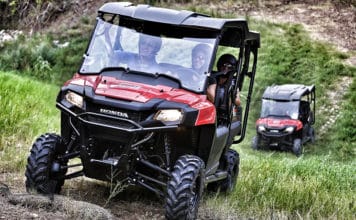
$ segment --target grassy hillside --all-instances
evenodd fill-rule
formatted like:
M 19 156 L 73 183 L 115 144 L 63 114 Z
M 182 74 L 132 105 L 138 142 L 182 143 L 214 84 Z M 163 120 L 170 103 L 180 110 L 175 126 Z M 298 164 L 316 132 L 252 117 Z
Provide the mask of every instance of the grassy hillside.
M 240 174 L 236 189 L 230 196 L 218 195 L 205 195 L 204 212 L 211 218 L 216 219 L 255 218 L 259 219 L 272 218 L 309 218 L 354 219 L 356 211 L 355 202 L 356 173 L 355 169 L 356 129 L 355 110 L 356 106 L 355 81 L 355 67 L 344 66 L 342 62 L 348 55 L 334 50 L 329 46 L 312 41 L 300 25 L 282 25 L 250 21 L 250 28 L 261 32 L 261 46 L 247 136 L 243 143 L 233 147 L 239 151 L 241 158 Z M 0 51 L 8 55 L 0 57 L 0 67 L 7 70 L 11 69 L 8 64 L 20 64 L 24 59 L 29 60 L 24 69 L 16 66 L 22 77 L 13 73 L 0 72 L 0 125 L 1 129 L 0 156 L 0 172 L 23 171 L 28 150 L 35 137 L 44 132 L 59 132 L 59 115 L 55 107 L 55 99 L 58 88 L 56 85 L 75 71 L 79 60 L 86 42 L 78 38 L 70 42 L 71 47 L 61 48 L 53 45 L 51 40 L 38 35 L 39 39 L 20 39 L 21 45 L 33 45 L 16 48 L 17 43 L 5 45 Z M 254 123 L 259 114 L 261 94 L 267 85 L 289 83 L 316 84 L 317 102 L 316 127 L 317 141 L 315 145 L 307 145 L 303 156 L 299 158 L 290 153 L 270 151 L 253 152 L 250 146 L 251 138 L 255 134 Z M 330 99 L 329 93 L 335 89 L 343 76 L 352 81 L 347 93 L 336 102 L 339 108 L 336 119 L 326 132 L 321 135 L 319 131 L 334 113 L 335 100 Z M 42 44 L 46 48 L 42 51 L 31 41 L 39 42 L 44 39 Z M 50 72 L 35 74 L 36 66 L 33 62 L 38 63 L 37 67 Z M 58 55 L 62 61 L 58 61 L 53 54 Z M 53 71 L 60 75 L 53 78 Z M 27 79 L 23 74 L 33 77 Z M 13 56 L 17 58 L 9 62 Z
M 45 84 L 32 79 L 16 75 L 12 72 L 5 73 L 0 71 L 0 81 L 1 85 L 0 94 L 0 104 L 1 108 L 0 113 L 0 172 L 8 172 L 24 170 L 25 160 L 29 151 L 31 143 L 38 134 L 45 132 L 55 132 L 59 130 L 59 115 L 55 107 L 55 98 L 58 91 L 58 86 Z
M 259 114 L 262 93 L 267 86 L 273 84 L 296 83 L 308 85 L 314 84 L 316 87 L 316 122 L 315 126 L 317 131 L 335 114 L 335 105 L 342 110 L 336 114 L 339 120 L 335 121 L 335 126 L 330 126 L 333 130 L 328 130 L 326 134 L 317 133 L 318 144 L 305 149 L 312 154 L 321 154 L 330 156 L 337 161 L 348 159 L 353 159 L 355 155 L 355 139 L 345 137 L 356 137 L 355 125 L 356 121 L 352 120 L 347 123 L 341 119 L 353 115 L 351 109 L 356 107 L 355 98 L 351 91 L 355 84 L 356 67 L 343 66 L 342 61 L 348 57 L 347 54 L 338 52 L 330 46 L 313 41 L 309 38 L 302 26 L 296 25 L 278 25 L 258 22 L 258 24 L 251 22 L 252 28 L 261 31 L 261 47 L 259 55 L 258 68 L 253 99 L 253 107 L 250 119 L 251 124 L 250 128 L 254 127 L 254 122 L 258 118 Z M 352 85 L 349 89 L 349 94 L 336 100 L 329 94 L 334 93 L 341 93 L 340 87 L 348 86 L 339 84 L 342 78 L 346 78 L 350 81 Z M 330 147 L 330 139 L 324 140 L 332 134 L 334 140 L 339 140 Z M 343 153 L 340 153 L 337 146 L 344 145 Z M 256 131 L 249 129 L 249 135 L 253 135 Z M 344 129 L 334 129 L 336 126 Z
M 214 217 L 233 218 L 237 217 L 246 218 L 253 216 L 258 219 L 273 218 L 307 218 L 312 219 L 331 218 L 354 219 L 356 208 L 354 202 L 356 198 L 354 193 L 356 185 L 355 157 L 356 145 L 356 123 L 354 111 L 356 107 L 355 80 L 355 67 L 347 67 L 342 65 L 342 61 L 347 55 L 335 51 L 329 46 L 311 41 L 300 25 L 277 25 L 266 23 L 252 23 L 251 27 L 261 32 L 262 39 L 259 61 L 249 125 L 245 141 L 240 145 L 234 147 L 240 152 L 241 160 L 240 174 L 236 190 L 229 197 L 212 195 L 205 202 Z M 317 141 L 315 145 L 306 144 L 304 155 L 299 159 L 290 153 L 270 151 L 251 151 L 251 139 L 255 133 L 254 124 L 259 114 L 261 94 L 267 86 L 273 84 L 282 84 L 285 83 L 316 84 L 317 94 L 317 105 L 316 126 Z M 341 109 L 335 122 L 322 136 L 318 131 L 329 119 L 333 113 L 333 101 L 327 94 L 336 89 L 341 77 L 345 77 L 352 81 L 349 92 L 337 102 Z M 322 114 L 321 109 L 327 109 Z

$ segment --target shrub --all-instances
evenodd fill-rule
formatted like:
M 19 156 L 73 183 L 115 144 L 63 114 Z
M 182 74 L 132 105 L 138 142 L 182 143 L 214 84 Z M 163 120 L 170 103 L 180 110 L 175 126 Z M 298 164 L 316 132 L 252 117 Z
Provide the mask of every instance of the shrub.
M 81 36 L 73 38 L 66 47 L 62 47 L 60 43 L 54 43 L 54 39 L 49 35 L 36 35 L 33 37 L 26 37 L 23 35 L 14 40 L 15 41 L 6 42 L 2 48 L 0 48 L 0 53 L 3 54 L 0 58 L 0 69 L 7 71 L 17 71 L 19 74 L 33 77 L 42 81 L 51 82 L 58 84 L 62 84 L 67 79 L 75 73 L 79 67 L 87 42 Z

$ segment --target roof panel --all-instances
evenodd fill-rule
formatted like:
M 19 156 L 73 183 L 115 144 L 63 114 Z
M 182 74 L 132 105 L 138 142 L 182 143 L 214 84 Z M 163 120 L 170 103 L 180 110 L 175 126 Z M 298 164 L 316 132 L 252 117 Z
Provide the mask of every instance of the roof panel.
M 257 33 L 249 31 L 246 19 L 232 19 L 216 18 L 190 11 L 184 10 L 176 10 L 156 7 L 140 4 L 137 5 L 129 2 L 111 2 L 103 5 L 99 10 L 99 12 L 104 13 L 116 14 L 121 15 L 135 19 L 154 22 L 158 24 L 160 23 L 165 24 L 173 25 L 180 28 L 190 27 L 191 28 L 221 31 L 230 29 L 233 31 L 239 30 L 239 34 L 233 36 L 237 36 L 244 41 L 251 41 L 254 47 L 260 47 L 260 35 Z M 226 45 L 231 44 L 235 41 L 226 40 Z
M 213 18 L 207 15 L 201 14 L 195 12 L 184 10 L 177 10 L 155 7 L 147 5 L 136 5 L 132 3 L 126 2 L 113 2 L 104 4 L 99 10 L 99 12 L 109 13 L 114 14 L 118 14 L 138 19 L 156 22 L 162 23 L 179 25 L 188 26 L 192 26 L 203 27 L 211 29 L 222 29 L 225 25 L 242 26 L 248 31 L 246 19 L 231 19 Z
M 307 86 L 300 84 L 285 84 L 283 85 L 275 85 L 267 87 L 263 94 L 262 98 L 267 99 L 280 100 L 289 101 L 296 100 L 300 100 L 302 96 L 310 93 L 315 90 L 315 85 Z

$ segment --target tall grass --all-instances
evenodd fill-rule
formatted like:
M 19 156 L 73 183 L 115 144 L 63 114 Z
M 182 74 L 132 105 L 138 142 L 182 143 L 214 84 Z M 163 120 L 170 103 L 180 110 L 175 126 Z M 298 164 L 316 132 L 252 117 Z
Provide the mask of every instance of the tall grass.
M 320 158 L 316 157 L 296 159 L 292 158 L 288 155 L 281 155 L 270 157 L 260 154 L 261 155 L 247 157 L 246 160 L 242 160 L 242 169 L 240 181 L 237 189 L 232 196 L 236 198 L 239 202 L 239 207 L 243 209 L 249 208 L 251 205 L 261 211 L 269 209 L 274 209 L 280 211 L 286 211 L 292 215 L 308 215 L 313 218 L 333 216 L 351 218 L 354 207 L 352 207 L 355 196 L 350 193 L 355 190 L 356 179 L 350 177 L 355 176 L 354 164 L 345 164 L 334 162 L 330 162 L 328 158 Z
M 0 82 L 1 86 L 0 93 L 0 104 L 1 108 L 0 119 L 0 154 L 1 158 L 0 165 L 0 172 L 23 168 L 25 160 L 25 156 L 30 148 L 31 144 L 35 137 L 44 132 L 59 132 L 59 115 L 55 107 L 55 100 L 59 87 L 35 81 L 25 77 L 21 77 L 11 73 L 0 72 Z
M 314 157 L 297 159 L 293 156 L 284 154 L 285 153 L 276 155 L 272 153 L 268 155 L 261 153 L 245 154 L 241 161 L 241 171 L 236 190 L 227 198 L 223 196 L 210 196 L 214 199 L 207 201 L 207 206 L 226 206 L 231 208 L 228 210 L 224 209 L 224 212 L 231 213 L 238 212 L 241 218 L 241 213 L 248 213 L 246 217 L 262 219 L 270 218 L 273 215 L 277 215 L 284 216 L 285 219 L 298 218 L 321 219 L 319 218 L 353 219 L 356 209 L 354 202 L 356 197 L 353 193 L 356 187 L 355 170 L 355 163 L 346 164 L 337 162 L 330 162 L 328 157 L 322 158 Z

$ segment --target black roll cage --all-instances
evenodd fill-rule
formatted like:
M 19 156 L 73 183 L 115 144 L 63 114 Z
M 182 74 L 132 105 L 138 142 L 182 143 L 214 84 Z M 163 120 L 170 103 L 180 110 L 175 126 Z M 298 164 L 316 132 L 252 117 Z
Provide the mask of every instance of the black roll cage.
M 99 9 L 98 16 L 102 18 L 107 14 L 118 15 L 119 19 L 120 25 L 132 28 L 133 27 L 143 33 L 154 35 L 161 35 L 179 37 L 195 36 L 204 37 L 213 37 L 218 39 L 214 48 L 213 58 L 208 69 L 212 70 L 218 46 L 224 46 L 237 48 L 241 49 L 238 55 L 239 62 L 236 70 L 235 79 L 236 83 L 232 89 L 233 90 L 232 101 L 236 96 L 237 90 L 242 90 L 244 79 L 247 75 L 250 79 L 240 138 L 232 142 L 235 144 L 239 143 L 244 139 L 252 93 L 257 63 L 258 49 L 260 46 L 260 34 L 249 30 L 246 19 L 235 19 L 213 18 L 207 15 L 185 10 L 174 10 L 155 7 L 148 5 L 138 5 L 128 2 L 112 2 L 104 5 Z M 250 65 L 250 55 L 253 55 L 252 65 Z M 205 87 L 208 87 L 207 81 Z M 252 66 L 251 71 L 248 70 Z

